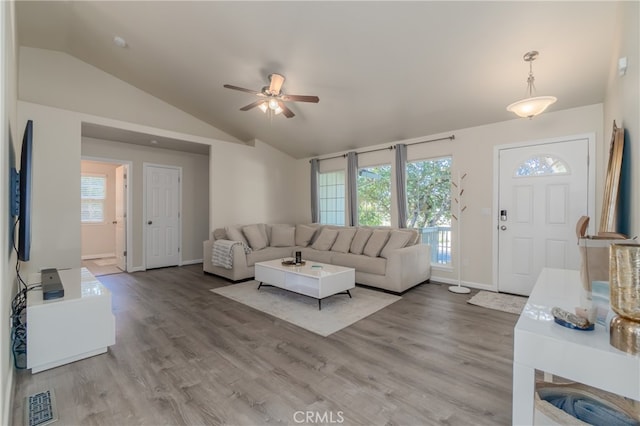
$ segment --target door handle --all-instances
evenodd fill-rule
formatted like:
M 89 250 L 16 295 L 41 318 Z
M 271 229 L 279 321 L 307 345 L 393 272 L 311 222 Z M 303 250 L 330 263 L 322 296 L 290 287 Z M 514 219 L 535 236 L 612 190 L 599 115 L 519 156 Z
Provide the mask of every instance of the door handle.
M 152 222 L 150 219 L 147 223 L 149 224 L 147 225 L 151 225 L 152 223 Z
M 505 230 L 508 228 L 504 225 L 503 225 L 499 227 L 501 228 L 500 229 L 504 231 Z

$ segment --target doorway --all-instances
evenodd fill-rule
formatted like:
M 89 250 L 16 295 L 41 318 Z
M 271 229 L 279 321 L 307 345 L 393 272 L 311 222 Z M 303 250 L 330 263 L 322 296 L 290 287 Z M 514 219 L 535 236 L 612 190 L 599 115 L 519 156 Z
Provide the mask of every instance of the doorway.
M 127 207 L 130 203 L 128 179 L 130 167 L 129 163 L 116 160 L 89 158 L 82 158 L 81 163 L 81 244 L 82 266 L 87 268 L 93 275 L 98 276 L 125 272 L 130 268 L 127 261 L 128 233 Z
M 147 269 L 181 265 L 181 184 L 182 168 L 180 167 L 144 163 L 144 192 L 145 196 L 144 213 L 145 220 L 144 231 L 145 265 Z
M 580 260 L 575 231 L 576 223 L 581 216 L 594 213 L 594 171 L 589 162 L 594 143 L 593 137 L 578 137 L 539 142 L 522 145 L 497 147 L 497 225 L 494 231 L 497 243 L 496 270 L 498 291 L 523 295 L 529 295 L 541 270 L 545 267 L 568 269 L 580 269 Z

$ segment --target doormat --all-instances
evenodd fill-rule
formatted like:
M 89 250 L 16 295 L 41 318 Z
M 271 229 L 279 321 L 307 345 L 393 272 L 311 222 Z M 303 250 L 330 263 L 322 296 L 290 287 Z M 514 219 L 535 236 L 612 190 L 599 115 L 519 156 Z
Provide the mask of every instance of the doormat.
M 508 294 L 485 291 L 480 291 L 466 302 L 467 303 L 487 308 L 520 315 L 528 299 L 527 297 L 519 296 Z
M 28 426 L 45 426 L 58 420 L 57 411 L 55 407 L 55 397 L 52 389 L 35 394 L 26 397 L 25 410 L 25 424 Z

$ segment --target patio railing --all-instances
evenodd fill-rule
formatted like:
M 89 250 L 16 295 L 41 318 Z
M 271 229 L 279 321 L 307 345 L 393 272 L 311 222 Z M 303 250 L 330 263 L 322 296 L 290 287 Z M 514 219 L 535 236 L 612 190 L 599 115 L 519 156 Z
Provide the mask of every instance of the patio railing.
M 431 246 L 431 264 L 440 264 L 445 265 L 451 263 L 451 226 L 439 226 L 437 227 L 428 227 L 421 230 L 422 243 L 427 244 Z

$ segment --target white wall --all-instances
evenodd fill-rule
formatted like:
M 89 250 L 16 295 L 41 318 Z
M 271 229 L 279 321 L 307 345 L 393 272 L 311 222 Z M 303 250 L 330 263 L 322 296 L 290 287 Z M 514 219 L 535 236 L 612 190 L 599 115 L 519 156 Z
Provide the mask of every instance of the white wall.
M 630 223 L 628 233 L 632 236 L 640 235 L 640 101 L 640 36 L 639 32 L 640 20 L 640 2 L 619 2 L 618 7 L 615 43 L 612 47 L 609 75 L 604 111 L 605 115 L 604 123 L 605 135 L 610 135 L 614 119 L 618 126 L 625 128 L 625 142 L 626 146 L 624 162 L 628 163 L 624 167 L 630 167 L 631 177 L 628 187 L 620 193 L 620 197 L 629 197 L 622 202 L 629 206 L 629 217 L 622 220 Z M 627 57 L 628 67 L 626 74 L 622 76 L 618 74 L 618 58 Z M 602 147 L 603 160 L 608 158 L 609 140 Z
M 450 132 L 403 141 L 407 143 L 455 135 L 455 139 L 409 146 L 407 152 L 408 161 L 453 155 L 452 177 L 459 171 L 468 175 L 465 181 L 465 203 L 468 207 L 465 213 L 461 232 L 463 236 L 462 258 L 457 253 L 453 253 L 453 269 L 433 268 L 433 280 L 443 282 L 457 282 L 456 268 L 457 262 L 462 261 L 462 279 L 468 285 L 481 288 L 496 288 L 492 272 L 493 262 L 493 230 L 498 212 L 493 212 L 493 174 L 494 168 L 493 147 L 500 145 L 588 133 L 595 133 L 598 146 L 602 144 L 603 136 L 602 124 L 603 108 L 601 104 L 544 114 L 532 120 L 518 119 L 472 128 L 454 130 Z M 386 150 L 358 156 L 359 167 L 394 162 L 394 150 Z M 309 168 L 308 159 L 298 160 L 299 181 L 305 181 L 306 191 L 302 198 L 309 200 Z M 346 169 L 346 159 L 339 158 L 320 162 L 322 172 L 340 168 Z M 397 210 L 394 200 L 392 204 L 392 223 L 396 224 Z M 602 173 L 597 173 L 597 188 L 602 186 Z M 453 247 L 456 247 L 457 235 L 454 223 Z M 389 147 L 390 143 L 367 148 L 372 149 Z M 596 170 L 601 169 L 598 164 L 600 160 L 595 158 Z M 595 205 L 600 206 L 601 201 L 599 196 Z
M 82 259 L 91 259 L 103 257 L 111 257 L 115 256 L 115 226 L 113 222 L 115 219 L 115 172 L 118 165 L 111 163 L 106 163 L 83 160 L 81 163 L 81 174 L 100 175 L 105 176 L 106 182 L 106 190 L 104 202 L 104 221 L 101 223 L 81 223 L 81 251 Z
M 20 74 L 19 99 L 25 101 L 93 115 L 147 125 L 152 127 L 227 141 L 239 142 L 237 139 L 125 82 L 65 53 L 49 50 L 33 48 L 22 46 L 20 50 Z
M 12 221 L 9 215 L 8 206 L 9 168 L 15 165 L 19 158 L 20 137 L 22 132 L 20 123 L 17 118 L 17 63 L 17 39 L 15 25 L 15 5 L 13 1 L 1 1 L 0 6 L 0 134 L 1 139 L 0 160 L 0 199 L 5 200 L 0 209 L 0 247 L 0 275 L 1 279 L 0 298 L 0 420 L 3 424 L 10 424 L 13 381 L 15 376 L 11 351 L 10 326 L 11 301 L 17 289 L 15 268 L 16 256 L 12 247 L 11 225 Z
M 81 267 L 80 244 L 80 139 L 81 121 L 77 114 L 54 108 L 40 106 L 18 101 L 18 122 L 23 126 L 28 119 L 33 120 L 32 214 L 32 231 L 31 260 L 23 266 L 26 273 L 36 272 L 43 268 L 66 268 Z
M 260 222 L 269 223 L 294 223 L 310 220 L 300 211 L 309 210 L 308 201 L 304 207 L 298 202 L 301 190 L 308 194 L 308 187 L 301 189 L 297 180 L 297 162 L 290 156 L 279 151 L 256 139 L 254 148 L 235 144 L 217 145 L 211 149 L 211 168 L 213 172 L 211 182 L 211 224 L 213 229 L 232 224 L 244 224 Z
M 209 222 L 209 158 L 205 155 L 190 153 L 158 148 L 83 137 L 81 151 L 83 157 L 102 158 L 117 160 L 131 161 L 132 165 L 128 181 L 129 188 L 132 192 L 132 205 L 128 213 L 132 215 L 132 239 L 133 247 L 127 248 L 132 257 L 133 270 L 143 269 L 143 231 L 145 219 L 143 215 L 143 204 L 145 199 L 143 189 L 143 162 L 182 167 L 182 207 L 181 211 L 182 229 L 182 262 L 191 263 L 202 261 L 202 242 L 208 238 Z

